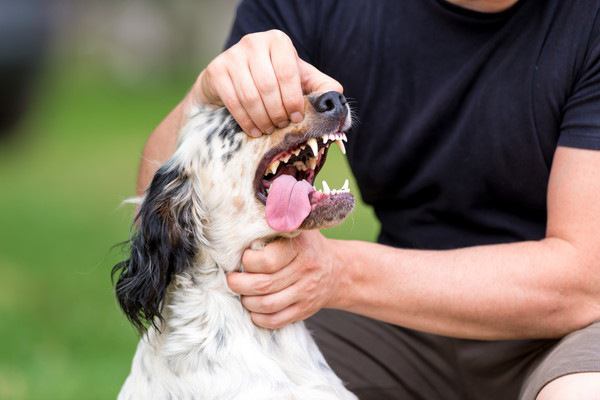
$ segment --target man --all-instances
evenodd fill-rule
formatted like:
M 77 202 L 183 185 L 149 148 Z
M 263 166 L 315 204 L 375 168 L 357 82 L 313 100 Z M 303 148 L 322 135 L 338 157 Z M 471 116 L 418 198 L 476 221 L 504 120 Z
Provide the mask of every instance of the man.
M 226 50 L 205 69 L 186 98 L 153 133 L 145 149 L 144 159 L 163 161 L 171 153 L 184 106 L 193 101 L 224 104 L 247 133 L 254 136 L 302 119 L 302 92 L 337 90 L 356 100 L 359 124 L 350 135 L 348 157 L 365 201 L 372 205 L 382 225 L 378 244 L 327 239 L 317 232 L 307 232 L 292 240 L 280 240 L 259 251 L 246 250 L 242 260 L 246 273 L 232 273 L 227 280 L 259 326 L 274 328 L 318 314 L 307 321 L 331 366 L 361 399 L 597 399 L 600 392 L 600 312 L 600 151 L 600 2 L 596 0 L 442 0 L 250 1 L 241 2 Z M 146 161 L 142 166 L 138 189 L 144 191 L 156 166 Z

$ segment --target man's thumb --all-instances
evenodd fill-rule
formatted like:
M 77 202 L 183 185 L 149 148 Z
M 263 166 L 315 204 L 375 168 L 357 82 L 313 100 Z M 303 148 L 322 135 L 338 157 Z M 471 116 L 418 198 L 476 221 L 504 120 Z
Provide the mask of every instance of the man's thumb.
M 303 93 L 335 91 L 343 94 L 343 88 L 341 84 L 334 79 L 323 73 L 310 64 L 298 58 L 298 63 Z

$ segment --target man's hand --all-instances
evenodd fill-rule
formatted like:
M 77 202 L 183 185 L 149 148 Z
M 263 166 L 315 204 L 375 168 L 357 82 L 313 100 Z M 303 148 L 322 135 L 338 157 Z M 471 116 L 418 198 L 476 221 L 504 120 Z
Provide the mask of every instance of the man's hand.
M 276 127 L 282 128 L 288 125 L 290 120 L 297 123 L 303 119 L 304 105 L 303 93 L 315 91 L 343 91 L 342 86 L 336 81 L 300 59 L 289 37 L 279 29 L 246 35 L 236 44 L 215 58 L 199 76 L 191 94 L 195 101 L 225 106 L 246 133 L 255 137 L 264 133 L 271 134 Z
M 339 282 L 339 264 L 336 259 L 333 241 L 326 238 L 319 231 L 307 231 L 292 239 L 281 239 L 271 243 L 261 250 L 245 250 L 242 260 L 245 273 L 232 272 L 227 277 L 230 289 L 242 296 L 242 305 L 251 312 L 253 323 L 266 328 L 276 329 L 297 321 L 306 319 L 324 307 L 332 305 L 335 301 Z

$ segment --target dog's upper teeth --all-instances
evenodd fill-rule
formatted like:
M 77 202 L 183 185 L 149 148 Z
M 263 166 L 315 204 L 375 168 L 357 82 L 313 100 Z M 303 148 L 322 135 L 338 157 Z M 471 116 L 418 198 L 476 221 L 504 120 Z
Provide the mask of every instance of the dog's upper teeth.
M 307 141 L 307 145 L 311 148 L 312 152 L 315 157 L 318 155 L 318 144 L 316 139 L 315 138 L 311 138 Z
M 275 174 L 280 163 L 279 159 L 271 163 L 268 168 L 267 171 L 273 174 Z
M 280 159 L 280 160 L 285 163 L 287 163 L 291 157 L 291 154 L 287 154 Z
M 301 150 L 302 149 L 298 148 L 292 151 L 292 153 L 293 155 L 298 156 Z
M 344 144 L 342 140 L 335 140 L 336 143 L 340 149 L 340 150 L 344 155 L 346 154 L 346 150 Z
M 342 133 L 341 137 L 344 142 L 347 142 L 347 137 L 345 133 Z
M 322 136 L 321 137 L 321 138 L 324 144 L 326 144 L 328 140 L 328 135 L 324 135 Z
M 326 181 L 324 179 L 322 182 L 323 189 L 323 193 L 328 195 L 332 192 L 331 191 Z

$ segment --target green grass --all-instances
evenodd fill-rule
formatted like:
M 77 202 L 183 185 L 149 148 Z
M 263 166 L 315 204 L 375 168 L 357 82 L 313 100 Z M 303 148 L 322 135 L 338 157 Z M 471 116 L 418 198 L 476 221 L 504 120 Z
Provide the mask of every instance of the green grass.
M 186 79 L 165 79 L 133 86 L 120 85 L 105 74 L 54 69 L 43 78 L 40 98 L 20 128 L 20 141 L 0 149 L 0 399 L 114 399 L 128 371 L 137 340 L 136 335 L 116 306 L 109 277 L 111 266 L 123 256 L 111 246 L 128 238 L 131 210 L 119 203 L 133 193 L 139 155 L 147 135 L 187 90 Z M 326 234 L 333 237 L 373 240 L 377 229 L 371 211 L 360 205 L 344 225 L 328 230 Z M 337 187 L 350 175 L 345 160 L 334 150 L 321 176 Z

